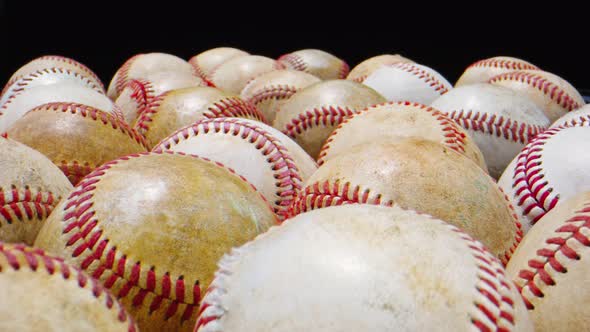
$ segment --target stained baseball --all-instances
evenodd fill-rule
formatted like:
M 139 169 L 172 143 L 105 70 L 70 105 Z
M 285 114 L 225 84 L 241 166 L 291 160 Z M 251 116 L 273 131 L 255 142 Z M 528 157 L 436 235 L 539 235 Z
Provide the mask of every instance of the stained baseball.
M 468 67 L 466 69 L 455 84 L 455 87 L 472 84 L 482 83 L 486 83 L 493 77 L 501 74 L 519 70 L 540 70 L 539 68 L 531 63 L 521 59 L 505 56 L 499 56 L 481 60 L 480 60 L 472 64 Z
M 287 68 L 290 69 L 297 70 L 309 73 L 323 80 L 340 79 L 345 79 L 349 72 L 349 66 L 345 61 L 327 52 L 316 49 L 305 49 L 285 54 L 278 58 L 278 61 Z
M 239 49 L 230 47 L 219 47 L 217 48 L 211 49 L 200 53 L 192 57 L 189 62 L 195 69 L 199 76 L 205 80 L 210 80 L 210 74 L 213 70 L 224 62 L 231 59 L 236 57 L 245 55 L 249 55 L 249 53 Z
M 354 67 L 349 73 L 346 78 L 346 79 L 355 81 L 361 83 L 371 74 L 382 66 L 385 65 L 389 65 L 401 62 L 404 63 L 412 63 L 415 62 L 398 54 L 384 54 L 369 58 L 363 61 Z
M 223 63 L 217 67 L 210 74 L 210 82 L 216 87 L 226 92 L 236 94 L 240 94 L 242 90 L 250 80 L 255 78 L 260 75 L 271 71 L 284 68 L 285 67 L 273 59 L 258 55 L 246 55 L 233 58 Z

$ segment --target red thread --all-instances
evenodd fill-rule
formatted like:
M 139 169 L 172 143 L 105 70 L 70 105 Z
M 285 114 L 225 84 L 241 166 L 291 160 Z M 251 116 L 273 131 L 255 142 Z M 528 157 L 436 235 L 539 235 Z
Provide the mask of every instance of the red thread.
M 12 186 L 10 190 L 6 190 L 0 187 L 0 220 L 10 225 L 17 220 L 23 221 L 25 217 L 29 220 L 36 218 L 42 220 L 47 218 L 61 197 L 55 198 L 51 192 L 32 191 L 28 186 L 23 189 Z
M 326 127 L 329 126 L 337 126 L 347 117 L 353 115 L 356 111 L 345 106 L 344 107 L 338 106 L 324 106 L 304 111 L 293 118 L 286 125 L 282 132 L 294 139 L 308 129 L 322 125 Z
M 430 73 L 426 70 L 419 67 L 415 64 L 411 63 L 397 62 L 397 63 L 385 65 L 387 66 L 405 71 L 417 77 L 422 80 L 431 87 L 437 92 L 441 95 L 445 94 L 448 90 L 446 84 L 438 80 L 434 75 Z
M 262 90 L 258 91 L 252 96 L 247 100 L 257 107 L 261 102 L 272 99 L 277 100 L 282 100 L 290 98 L 294 94 L 299 90 L 295 86 L 287 85 L 270 85 L 272 86 L 264 87 Z
M 490 58 L 488 59 L 480 60 L 474 63 L 468 67 L 468 69 L 474 67 L 490 67 L 506 69 L 513 70 L 539 70 L 539 68 L 531 64 L 521 61 L 516 60 L 518 59 L 506 59 Z

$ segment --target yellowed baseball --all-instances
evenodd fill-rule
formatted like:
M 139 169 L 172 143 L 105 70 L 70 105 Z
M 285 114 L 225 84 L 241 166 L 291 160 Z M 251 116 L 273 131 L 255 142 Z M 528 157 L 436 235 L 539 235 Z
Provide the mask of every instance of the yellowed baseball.
M 306 72 L 311 74 L 323 80 L 342 79 L 346 78 L 349 72 L 349 66 L 345 61 L 325 51 L 317 49 L 303 49 L 280 56 L 277 61 L 284 65 L 286 68 Z

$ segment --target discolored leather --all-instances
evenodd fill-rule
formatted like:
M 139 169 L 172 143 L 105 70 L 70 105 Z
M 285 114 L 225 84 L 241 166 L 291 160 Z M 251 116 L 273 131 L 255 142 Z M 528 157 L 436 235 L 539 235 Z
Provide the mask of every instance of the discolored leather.
M 103 93 L 105 92 L 104 87 L 102 82 L 94 72 L 86 66 L 75 60 L 67 57 L 56 55 L 46 55 L 34 59 L 19 68 L 10 78 L 1 93 L 4 94 L 7 88 L 13 84 L 13 83 L 22 78 L 33 73 L 51 68 L 59 68 L 80 74 L 93 82 Z
M 321 164 L 339 154 L 347 152 L 351 147 L 372 142 L 393 142 L 401 138 L 410 137 L 419 137 L 443 144 L 461 153 L 472 160 L 487 173 L 487 167 L 483 155 L 469 134 L 438 110 L 418 103 L 401 102 L 397 103 L 390 102 L 369 107 L 345 120 L 331 135 L 323 147 L 317 162 Z
M 325 51 L 317 49 L 304 49 L 286 54 L 278 58 L 279 62 L 289 69 L 304 71 L 313 75 L 323 80 L 344 79 L 348 75 L 349 67 L 345 61 Z
M 36 239 L 35 245 L 51 253 L 62 256 L 73 265 L 84 267 L 89 274 L 96 275 L 114 293 L 137 322 L 142 331 L 190 331 L 194 325 L 200 292 L 207 287 L 213 276 L 217 260 L 232 248 L 250 240 L 277 222 L 270 206 L 252 186 L 223 167 L 193 156 L 170 153 L 149 153 L 122 159 L 108 164 L 92 174 L 75 188 L 81 192 L 61 202 Z M 84 220 L 85 216 L 80 212 L 77 218 L 70 217 L 72 211 L 78 211 L 89 202 L 92 208 L 84 211 L 92 214 L 91 222 L 97 223 L 90 231 L 81 232 L 83 225 L 72 225 L 76 219 Z M 97 245 L 79 253 L 80 247 L 84 248 L 92 240 Z M 110 267 L 108 253 L 114 252 L 115 262 Z M 102 255 L 95 256 L 93 252 L 105 246 Z M 150 273 L 153 277 L 153 288 L 147 287 Z M 146 297 L 138 303 L 136 298 L 142 294 Z M 118 273 L 120 266 L 126 266 L 123 273 Z M 130 289 L 124 289 L 127 282 L 133 285 Z M 114 283 L 105 282 L 116 275 Z M 71 237 L 81 236 L 76 242 Z M 164 290 L 167 283 L 169 291 Z
M 201 119 L 223 116 L 244 117 L 257 120 L 262 120 L 254 106 L 249 106 L 237 96 L 212 87 L 193 87 L 170 91 L 159 96 L 155 102 L 147 109 L 143 113 L 133 127 L 146 138 L 148 146 L 152 147 L 172 133 L 181 128 L 191 124 Z M 226 112 L 222 114 L 215 114 L 217 109 Z M 226 105 L 227 100 L 232 102 L 233 106 Z
M 511 278 L 519 288 L 524 299 L 531 304 L 529 313 L 535 325 L 535 331 L 585 331 L 590 323 L 590 308 L 585 305 L 590 297 L 590 290 L 587 286 L 590 272 L 590 249 L 588 244 L 590 221 L 590 192 L 583 192 L 565 201 L 549 212 L 535 224 L 525 236 L 507 266 L 507 276 Z
M 12 126 L 7 132 L 10 137 L 35 149 L 42 153 L 61 169 L 71 182 L 76 185 L 80 179 L 105 162 L 109 161 L 128 154 L 147 151 L 145 140 L 121 120 L 103 111 L 80 104 L 55 103 L 44 105 L 33 109 L 16 122 Z
M 194 68 L 185 60 L 174 55 L 165 53 L 154 52 L 150 53 L 143 53 L 137 54 L 128 59 L 115 73 L 109 85 L 107 92 L 107 96 L 113 100 L 116 100 L 128 81 L 134 79 L 142 79 L 149 74 L 163 71 L 167 71 L 190 74 L 195 73 Z
M 196 71 L 203 79 L 208 80 L 210 79 L 210 73 L 218 66 L 227 61 L 231 59 L 239 56 L 250 55 L 249 53 L 239 49 L 230 47 L 218 47 L 200 53 L 192 57 L 188 62 L 194 67 Z
M 264 116 L 269 123 L 272 123 L 281 104 L 290 98 L 296 92 L 310 85 L 322 81 L 315 76 L 301 71 L 291 70 L 275 70 L 270 72 L 263 74 L 249 81 L 240 94 L 241 98 L 254 104 Z
M 63 174 L 47 157 L 23 144 L 11 139 L 0 137 L 0 241 L 9 242 L 22 242 L 31 246 L 42 224 L 63 196 L 67 195 L 73 187 Z
M 77 269 L 65 263 L 60 259 L 47 255 L 41 250 L 19 244 L 13 245 L 0 242 L 0 288 L 2 288 L 2 296 L 0 300 L 0 330 L 29 332 L 38 331 L 115 331 L 137 332 L 137 327 L 131 318 L 112 295 L 96 281 Z
M 210 82 L 216 87 L 226 92 L 234 94 L 239 94 L 249 81 L 262 74 L 275 70 L 284 68 L 282 65 L 273 59 L 264 56 L 256 55 L 245 55 L 235 57 L 224 62 L 210 72 Z
M 313 158 L 317 158 L 321 148 L 325 141 L 335 128 L 348 116 L 368 106 L 385 102 L 385 98 L 374 90 L 359 83 L 347 80 L 332 80 L 315 83 L 301 90 L 295 94 L 286 102 L 280 108 L 273 123 L 273 127 L 283 132 L 292 138 Z
M 396 63 L 400 62 L 409 63 L 415 62 L 398 54 L 384 54 L 369 58 L 356 65 L 350 72 L 345 79 L 355 81 L 361 83 L 373 72 L 377 69 L 382 66 Z
M 586 104 L 578 109 L 567 113 L 552 123 L 550 127 L 553 128 L 560 126 L 590 126 L 590 104 Z
M 295 212 L 308 210 L 353 201 L 365 202 L 369 204 L 387 205 L 391 204 L 429 214 L 455 225 L 486 245 L 493 254 L 505 262 L 520 239 L 521 234 L 516 217 L 508 202 L 491 177 L 485 173 L 471 160 L 450 148 L 434 142 L 418 138 L 407 138 L 392 142 L 371 142 L 351 148 L 348 153 L 332 158 L 322 165 L 306 182 L 303 190 L 294 203 Z M 338 197 L 329 199 L 335 194 L 321 194 L 326 191 L 338 193 Z
M 488 80 L 497 75 L 510 72 L 516 70 L 521 70 L 525 69 L 532 70 L 540 70 L 538 67 L 529 62 L 518 58 L 506 56 L 497 56 L 495 57 L 489 58 L 477 61 L 466 68 L 455 84 L 455 87 L 466 85 L 481 83 L 487 83 Z
M 130 124 L 134 123 L 139 115 L 148 104 L 153 102 L 156 97 L 161 94 L 168 91 L 183 88 L 201 86 L 208 86 L 200 77 L 193 73 L 166 71 L 145 74 L 141 79 L 133 79 L 128 81 L 115 102 L 120 108 L 123 113 L 125 121 Z
M 259 236 L 253 241 L 234 250 L 220 261 L 216 276 L 209 291 L 203 300 L 202 311 L 195 332 L 226 331 L 291 331 L 295 332 L 372 331 L 533 331 L 533 327 L 515 286 L 506 276 L 503 267 L 481 244 L 447 223 L 429 216 L 396 207 L 384 207 L 356 204 L 347 206 L 331 207 L 299 215 Z

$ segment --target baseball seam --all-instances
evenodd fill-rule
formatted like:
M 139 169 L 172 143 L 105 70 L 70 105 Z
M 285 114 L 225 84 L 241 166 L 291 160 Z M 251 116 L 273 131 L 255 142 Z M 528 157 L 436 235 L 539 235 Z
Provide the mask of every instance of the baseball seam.
M 418 67 L 412 63 L 401 63 L 399 62 L 388 66 L 393 68 L 397 68 L 417 77 L 418 78 L 423 81 L 431 87 L 438 93 L 442 95 L 449 91 L 448 90 L 444 83 L 440 81 L 433 75 L 426 70 Z
M 39 249 L 28 248 L 21 244 L 14 244 L 12 248 L 7 248 L 0 242 L 0 252 L 6 260 L 8 266 L 15 270 L 19 270 L 25 266 L 36 272 L 42 269 L 49 275 L 54 275 L 58 272 L 64 280 L 77 281 L 78 286 L 83 289 L 90 288 L 93 295 L 96 299 L 104 298 L 104 304 L 107 309 L 112 310 L 115 305 L 118 307 L 114 310 L 118 310 L 117 319 L 123 323 L 128 322 L 128 332 L 135 332 L 136 328 L 132 317 L 127 314 L 125 310 L 101 284 L 93 278 L 89 278 L 79 269 L 68 265 L 60 258 L 48 256 L 45 252 Z M 0 273 L 2 273 L 1 264 L 0 266 Z
M 317 107 L 310 110 L 306 110 L 290 120 L 285 126 L 282 132 L 294 139 L 305 131 L 315 126 L 335 126 L 339 124 L 347 117 L 354 114 L 356 111 L 345 106 L 344 107 L 331 105 L 324 105 L 326 106 Z
M 23 221 L 26 217 L 29 221 L 35 218 L 42 219 L 47 218 L 61 197 L 54 197 L 53 192 L 45 192 L 40 189 L 32 190 L 29 186 L 25 186 L 24 189 L 19 189 L 13 184 L 9 190 L 5 190 L 0 187 L 0 214 L 1 220 L 11 225 L 14 221 Z M 3 223 L 0 223 L 1 228 Z
M 498 116 L 494 114 L 491 115 L 485 112 L 481 112 L 477 111 L 460 109 L 447 112 L 446 115 L 462 127 L 466 129 L 487 134 L 522 144 L 526 144 L 540 133 L 547 129 L 547 127 L 520 122 L 511 119 L 502 115 Z
M 229 134 L 240 138 L 249 143 L 261 153 L 266 159 L 269 164 L 274 175 L 276 191 L 276 199 L 273 210 L 282 221 L 286 218 L 289 206 L 301 188 L 303 181 L 299 173 L 300 173 L 294 161 L 280 141 L 267 132 L 253 124 L 235 119 L 219 118 L 221 119 L 208 119 L 202 120 L 188 127 L 181 129 L 169 136 L 156 146 L 153 151 L 169 150 L 181 141 L 201 134 L 218 133 Z
M 523 209 L 522 214 L 531 218 L 531 225 L 535 223 L 557 204 L 559 200 L 559 196 L 544 178 L 545 175 L 542 166 L 543 146 L 547 141 L 551 137 L 558 133 L 563 128 L 557 127 L 545 131 L 541 133 L 526 146 L 517 157 L 517 161 L 514 170 L 512 187 L 514 192 L 514 197 L 517 205 Z
M 345 79 L 349 73 L 350 72 L 350 68 L 348 64 L 345 61 L 341 60 L 339 61 L 341 62 L 340 67 L 338 73 L 338 79 Z
M 581 106 L 574 98 L 563 89 L 540 74 L 533 72 L 528 73 L 526 72 L 516 71 L 502 74 L 493 77 L 487 82 L 494 83 L 504 81 L 516 81 L 530 86 L 542 92 L 546 96 L 547 96 L 554 102 L 568 111 L 575 110 Z
M 115 92 L 118 94 L 116 95 L 120 94 L 128 80 L 128 75 L 132 65 L 142 54 L 137 54 L 128 59 L 119 69 L 115 75 L 116 75 L 115 87 Z
M 480 67 L 490 67 L 507 69 L 514 70 L 540 70 L 537 66 L 520 61 L 503 59 L 489 58 L 491 59 L 486 59 L 480 60 L 472 64 L 467 68 Z
M 391 105 L 394 106 L 406 106 L 422 110 L 434 117 L 436 121 L 440 123 L 445 145 L 462 154 L 465 152 L 465 134 L 461 132 L 455 123 L 443 113 L 431 107 L 418 103 L 406 101 L 400 102 L 387 102 L 370 106 L 344 119 L 330 135 L 321 149 L 318 159 L 318 165 L 322 165 L 325 161 L 324 160 L 330 150 L 331 146 L 330 144 L 341 128 L 355 118 L 371 112 L 372 110 L 376 110 L 378 107 Z
M 281 100 L 290 98 L 294 94 L 298 91 L 297 87 L 291 85 L 279 84 L 277 85 L 272 85 L 263 87 L 259 90 L 254 93 L 248 100 L 251 103 L 256 106 L 262 102 L 272 99 L 277 100 Z
M 185 321 L 194 315 L 195 308 L 201 298 L 200 282 L 196 280 L 192 287 L 187 287 L 184 276 L 172 277 L 168 271 L 157 275 L 155 265 L 148 268 L 139 261 L 135 261 L 127 254 L 121 253 L 113 243 L 112 245 L 99 227 L 99 221 L 95 216 L 92 200 L 96 186 L 108 169 L 122 161 L 154 154 L 169 154 L 187 156 L 200 159 L 224 168 L 240 178 L 251 186 L 268 205 L 264 197 L 245 179 L 220 163 L 196 156 L 166 151 L 159 152 L 131 154 L 106 163 L 96 169 L 79 183 L 67 199 L 67 203 L 64 207 L 64 223 L 63 236 L 68 236 L 66 247 L 72 247 L 72 257 L 80 257 L 82 270 L 86 270 L 94 264 L 92 276 L 97 279 L 104 279 L 103 285 L 110 290 L 118 281 L 124 284 L 116 295 L 118 299 L 125 297 L 134 289 L 140 288 L 132 300 L 133 307 L 142 305 L 147 295 L 151 294 L 155 295 L 150 304 L 149 309 L 150 314 L 162 307 L 163 302 L 167 302 L 165 310 L 165 319 L 169 319 L 182 309 L 181 321 Z
M 301 56 L 300 56 L 296 54 L 291 53 L 280 56 L 277 60 L 277 61 L 283 65 L 283 66 L 288 67 L 294 70 L 307 72 L 307 65 L 306 63 Z
M 154 88 L 152 82 L 144 79 L 134 79 L 127 82 L 126 87 L 132 88 L 132 93 L 130 94 L 130 98 L 137 103 L 136 116 L 138 118 L 145 109 L 152 101 L 156 97 Z
M 580 246 L 586 247 L 590 247 L 590 238 L 588 238 L 588 231 L 590 227 L 590 203 L 586 202 L 580 210 L 576 210 L 572 216 L 553 232 L 554 237 L 548 237 L 545 241 L 545 246 L 536 250 L 534 257 L 527 261 L 527 267 L 520 270 L 517 277 L 515 278 L 515 282 L 529 310 L 534 310 L 535 307 L 531 301 L 536 298 L 543 298 L 544 294 L 543 290 L 547 287 L 555 286 L 557 277 L 568 272 L 568 266 L 575 261 L 582 259 L 578 251 Z

